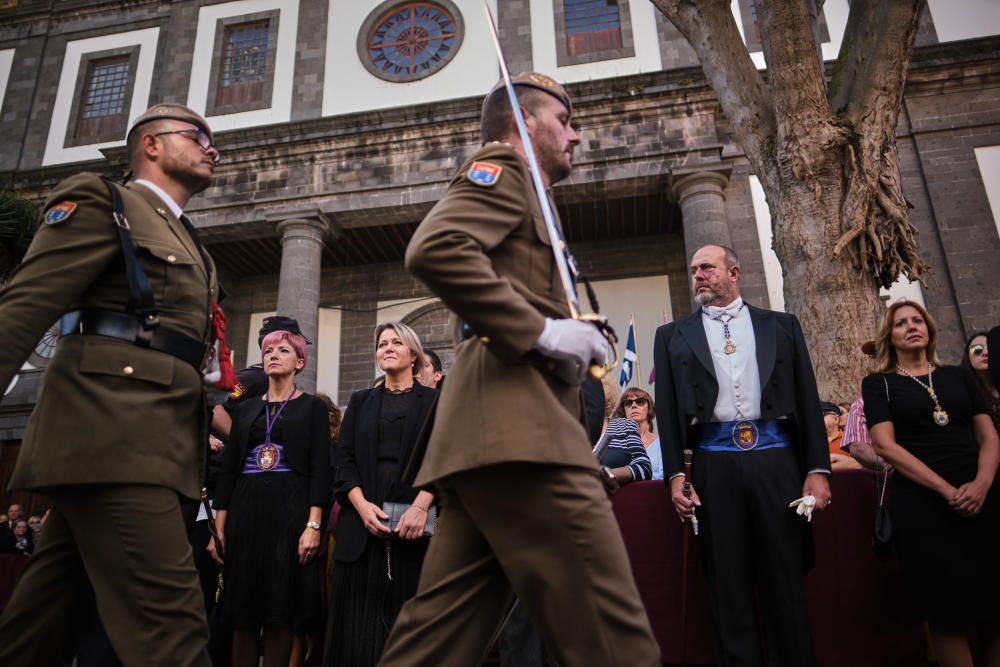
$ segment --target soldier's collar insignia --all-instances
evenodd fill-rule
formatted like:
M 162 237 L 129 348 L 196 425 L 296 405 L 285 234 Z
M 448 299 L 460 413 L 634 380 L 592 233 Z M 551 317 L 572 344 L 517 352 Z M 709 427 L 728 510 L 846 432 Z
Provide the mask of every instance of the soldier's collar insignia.
M 49 208 L 45 215 L 44 222 L 49 225 L 57 225 L 67 220 L 76 209 L 78 205 L 74 202 L 65 201 L 57 204 Z
M 497 183 L 503 170 L 501 166 L 486 162 L 477 162 L 472 163 L 467 175 L 468 180 L 477 185 L 484 187 L 491 187 Z

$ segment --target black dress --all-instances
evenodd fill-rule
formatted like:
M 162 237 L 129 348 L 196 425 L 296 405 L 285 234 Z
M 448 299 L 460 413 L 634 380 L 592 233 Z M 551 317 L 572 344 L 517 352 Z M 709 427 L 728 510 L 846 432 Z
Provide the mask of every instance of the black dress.
M 388 634 L 403 604 L 415 594 L 429 539 L 405 540 L 393 536 L 387 539 L 371 537 L 361 557 L 353 562 L 336 561 L 333 569 L 325 661 L 326 667 L 373 667 L 381 657 Z M 383 389 L 378 424 L 358 425 L 359 430 L 378 428 L 377 460 L 373 485 L 363 485 L 362 490 L 367 500 L 381 507 L 385 501 L 411 503 L 416 490 L 401 484 L 404 424 L 413 397 L 412 393 L 393 394 Z
M 318 619 L 322 612 L 319 563 L 314 560 L 303 566 L 299 564 L 298 542 L 309 516 L 309 479 L 289 469 L 280 455 L 273 470 L 261 471 L 258 465 L 256 447 L 265 440 L 265 411 L 249 427 L 249 452 L 244 461 L 229 502 L 225 530 L 225 592 L 221 601 L 222 622 L 246 625 L 259 625 L 265 623 L 297 624 Z M 297 420 L 310 420 L 311 401 L 318 400 L 306 393 L 287 402 L 272 429 L 271 441 L 280 445 L 285 425 Z M 270 409 L 276 409 L 278 404 L 270 404 Z
M 890 512 L 892 517 L 894 544 L 908 589 L 924 618 L 940 626 L 957 627 L 1000 621 L 1000 568 L 1000 503 L 996 481 L 988 493 L 982 510 L 976 517 L 964 518 L 954 511 L 938 493 L 896 472 L 893 476 Z M 933 372 L 934 388 L 942 408 L 948 413 L 949 423 L 942 427 L 933 420 L 934 404 L 927 391 L 912 379 L 895 373 L 868 375 L 862 383 L 865 414 L 869 427 L 885 421 L 893 422 L 896 442 L 955 487 L 973 480 L 977 473 L 979 448 L 973 427 L 973 415 L 987 413 L 987 407 L 972 378 L 959 367 L 940 367 Z M 924 384 L 928 384 L 928 376 L 917 376 Z

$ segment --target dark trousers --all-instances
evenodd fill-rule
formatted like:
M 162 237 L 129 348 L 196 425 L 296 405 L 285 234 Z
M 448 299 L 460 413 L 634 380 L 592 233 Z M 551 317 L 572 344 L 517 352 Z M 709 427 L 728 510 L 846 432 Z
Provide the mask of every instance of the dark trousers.
M 702 504 L 697 513 L 700 525 L 699 544 L 710 593 L 709 607 L 715 651 L 721 667 L 762 665 L 755 610 L 754 583 L 760 592 L 756 598 L 762 613 L 761 626 L 765 638 L 769 664 L 778 667 L 809 667 L 815 664 L 803 588 L 803 566 L 807 523 L 787 506 L 801 495 L 802 478 L 793 448 L 778 448 L 757 451 L 696 453 L 693 468 L 693 482 Z
M 102 485 L 50 489 L 46 491 L 54 503 L 40 543 L 30 559 L 0 620 L 0 664 L 11 667 L 54 664 L 67 653 L 63 639 L 75 636 L 80 613 L 96 600 L 98 612 L 119 660 L 126 666 L 211 667 L 206 650 L 207 632 L 203 601 L 175 491 L 160 487 L 131 485 Z
M 437 534 L 431 539 L 416 595 L 405 604 L 388 639 L 381 667 L 437 667 L 441 665 L 478 665 L 516 595 L 537 625 L 545 643 L 553 649 L 561 666 L 643 667 L 660 666 L 660 654 L 634 582 L 621 534 L 596 471 L 552 465 L 507 463 L 456 474 L 440 481 L 442 512 Z

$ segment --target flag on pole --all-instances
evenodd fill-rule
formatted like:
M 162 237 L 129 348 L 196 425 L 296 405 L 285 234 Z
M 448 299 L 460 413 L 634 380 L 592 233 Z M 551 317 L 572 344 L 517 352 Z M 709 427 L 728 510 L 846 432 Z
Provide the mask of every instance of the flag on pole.
M 624 388 L 632 379 L 635 366 L 637 362 L 635 327 L 634 319 L 631 319 L 629 325 L 627 340 L 621 363 L 621 371 L 619 379 L 619 385 Z

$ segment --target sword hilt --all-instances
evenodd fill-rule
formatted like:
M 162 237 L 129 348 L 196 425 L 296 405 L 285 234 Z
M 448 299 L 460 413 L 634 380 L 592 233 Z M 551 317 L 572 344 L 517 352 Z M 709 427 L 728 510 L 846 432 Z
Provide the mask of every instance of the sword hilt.
M 608 322 L 606 317 L 596 313 L 579 314 L 575 319 L 591 323 L 597 328 L 607 341 L 611 352 L 611 359 L 610 363 L 600 364 L 590 364 L 588 368 L 588 376 L 599 381 L 605 375 L 614 367 L 618 365 L 619 360 L 619 356 L 617 348 L 618 339 L 614 330 Z

